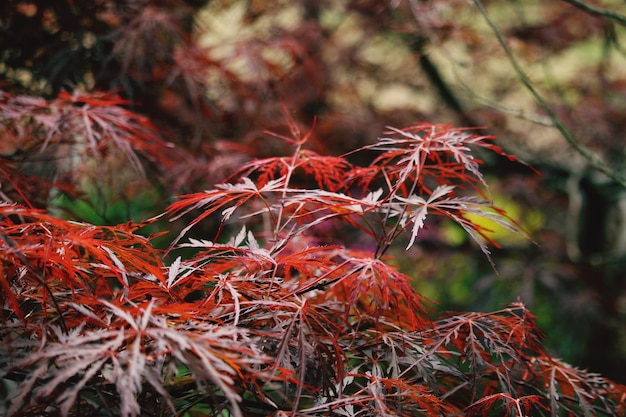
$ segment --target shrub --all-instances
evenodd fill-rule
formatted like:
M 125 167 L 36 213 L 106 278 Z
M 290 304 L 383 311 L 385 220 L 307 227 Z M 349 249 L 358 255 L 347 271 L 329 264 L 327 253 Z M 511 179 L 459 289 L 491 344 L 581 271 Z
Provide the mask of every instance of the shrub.
M 392 244 L 411 249 L 431 224 L 448 220 L 460 225 L 489 258 L 489 238 L 476 215 L 521 233 L 515 223 L 491 203 L 475 150 L 480 147 L 504 155 L 491 139 L 473 130 L 420 123 L 402 129 L 389 128 L 378 142 L 355 150 L 373 155 L 368 165 L 355 167 L 346 156 L 324 156 L 307 148 L 308 137 L 286 113 L 289 135 L 269 133 L 293 147 L 291 155 L 253 160 L 211 190 L 182 196 L 161 215 L 141 223 L 102 226 L 63 220 L 24 204 L 5 201 L 0 207 L 2 315 L 0 375 L 7 384 L 5 410 L 8 415 L 124 415 L 302 416 L 307 415 L 378 416 L 420 415 L 623 416 L 626 388 L 599 376 L 567 365 L 544 350 L 534 318 L 520 300 L 493 312 L 432 314 L 431 303 L 412 287 L 410 277 L 396 270 L 387 254 Z M 138 229 L 163 217 L 186 224 L 166 251 L 156 250 Z M 194 236 L 196 225 L 215 218 L 214 236 Z M 110 145 L 125 148 L 124 142 L 110 143 L 94 135 L 94 152 Z

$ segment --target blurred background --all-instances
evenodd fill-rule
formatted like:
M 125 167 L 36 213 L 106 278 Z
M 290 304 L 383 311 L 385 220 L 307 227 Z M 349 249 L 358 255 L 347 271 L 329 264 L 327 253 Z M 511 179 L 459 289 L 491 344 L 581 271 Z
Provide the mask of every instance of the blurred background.
M 624 151 L 626 120 L 626 7 L 622 1 L 596 0 L 301 0 L 279 1 L 247 0 L 159 0 L 27 1 L 7 0 L 0 5 L 0 190 L 5 201 L 28 202 L 64 217 L 104 224 L 141 220 L 160 213 L 179 194 L 207 189 L 251 158 L 287 154 L 291 151 L 263 131 L 284 132 L 283 105 L 306 132 L 315 124 L 310 146 L 319 153 L 340 155 L 377 140 L 388 126 L 404 127 L 418 121 L 480 128 L 508 153 L 521 158 L 527 165 L 489 154 L 479 154 L 494 200 L 526 229 L 529 239 L 494 228 L 491 236 L 502 245 L 491 252 L 497 272 L 460 229 L 445 222 L 429 225 L 415 248 L 392 252 L 399 269 L 415 278 L 415 288 L 437 302 L 436 310 L 492 310 L 520 298 L 535 314 L 551 351 L 566 361 L 625 383 L 626 355 L 626 164 Z M 127 154 L 99 149 L 101 158 L 95 164 L 79 140 L 55 141 L 44 116 L 32 117 L 32 109 L 58 106 L 60 92 L 88 96 L 111 91 L 130 102 L 129 107 L 157 127 L 169 150 L 141 160 L 142 170 L 128 164 Z M 82 109 L 98 104 L 88 99 L 69 101 Z M 16 184 L 18 172 L 26 172 L 28 183 Z

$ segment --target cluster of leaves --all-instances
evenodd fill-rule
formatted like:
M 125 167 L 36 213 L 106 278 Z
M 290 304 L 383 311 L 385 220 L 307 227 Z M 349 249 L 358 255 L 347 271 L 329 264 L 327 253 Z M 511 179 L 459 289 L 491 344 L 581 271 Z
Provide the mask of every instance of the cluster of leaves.
M 140 224 L 101 226 L 62 220 L 22 204 L 5 201 L 0 207 L 2 314 L 0 377 L 10 387 L 5 404 L 7 415 L 193 415 L 342 415 L 346 416 L 385 415 L 548 415 L 623 416 L 626 388 L 599 376 L 572 367 L 545 353 L 532 315 L 520 301 L 492 313 L 460 313 L 431 317 L 429 303 L 411 285 L 411 278 L 395 269 L 385 255 L 392 243 L 416 244 L 427 222 L 452 221 L 460 225 L 489 257 L 487 231 L 469 215 L 481 215 L 515 231 L 517 226 L 492 204 L 473 149 L 480 148 L 503 153 L 488 137 L 450 126 L 421 123 L 402 129 L 390 128 L 377 143 L 358 150 L 377 154 L 368 166 L 354 166 L 344 157 L 328 157 L 305 148 L 311 132 L 302 134 L 296 122 L 288 118 L 289 135 L 273 134 L 293 147 L 291 155 L 253 160 L 212 190 L 183 196 L 163 214 L 173 221 L 192 216 L 166 254 L 153 248 L 149 240 L 136 234 Z M 220 224 L 213 239 L 190 237 L 191 229 L 212 216 Z M 359 242 L 325 238 L 326 228 L 339 228 L 345 237 L 358 230 Z
M 521 146 L 548 179 L 572 173 L 580 163 L 561 147 L 536 153 L 534 137 L 552 145 L 558 131 L 596 167 L 620 179 L 624 81 L 619 71 L 621 25 L 626 21 L 613 4 L 597 7 L 580 0 L 561 2 L 491 2 L 446 0 L 386 2 L 376 0 L 310 1 L 99 0 L 94 2 L 15 0 L 0 5 L 0 270 L 0 413 L 15 415 L 323 415 L 624 415 L 624 388 L 598 375 L 571 367 L 545 352 L 532 316 L 520 301 L 490 313 L 431 314 L 430 302 L 414 289 L 460 279 L 451 269 L 466 265 L 465 294 L 487 289 L 490 306 L 520 295 L 542 317 L 559 323 L 548 331 L 571 350 L 582 349 L 593 339 L 594 367 L 620 377 L 614 353 L 620 330 L 621 266 L 610 242 L 599 245 L 581 233 L 583 255 L 608 264 L 573 263 L 565 253 L 562 202 L 537 179 L 518 175 L 501 150 L 477 131 L 423 123 L 400 129 L 390 128 L 378 143 L 369 142 L 385 125 L 405 126 L 412 120 L 457 120 L 468 126 L 488 124 L 508 146 Z M 533 239 L 541 241 L 490 254 L 493 235 L 485 225 L 518 228 L 491 201 L 483 174 L 491 170 L 499 176 L 485 179 L 533 207 L 548 206 L 546 222 Z M 296 120 L 274 142 L 259 134 L 261 128 L 279 131 L 281 102 L 306 126 L 318 114 L 317 128 L 301 136 Z M 169 220 L 175 243 L 163 253 L 157 240 L 143 237 Z M 569 78 L 559 58 L 584 51 L 584 64 Z M 473 244 L 452 248 L 440 232 L 451 225 Z M 585 208 L 594 219 L 606 218 L 595 206 L 610 199 L 591 190 Z M 497 280 L 476 266 L 481 251 L 504 272 Z M 170 194 L 209 190 L 184 196 L 160 216 L 142 222 L 168 205 Z M 603 238 L 596 219 L 584 228 Z M 518 92 L 520 85 L 531 92 L 531 104 Z M 604 49 L 596 58 L 589 50 L 600 43 Z M 533 70 L 534 85 L 524 74 L 524 65 Z M 611 169 L 584 146 L 598 150 Z M 114 206 L 120 199 L 125 207 L 117 215 Z M 445 76 L 452 64 L 457 79 Z M 137 217 L 139 204 L 150 213 Z M 491 33 L 475 17 L 481 13 Z M 567 334 L 566 319 L 575 323 Z
M 12 95 L 7 92 L 0 92 L 0 112 L 3 121 L 0 132 L 2 138 L 0 176 L 4 185 L 1 191 L 4 200 L 18 202 L 31 207 L 47 207 L 53 199 L 63 198 L 82 202 L 89 205 L 100 221 L 113 224 L 107 212 L 107 204 L 117 199 L 129 200 L 133 194 L 145 187 L 147 174 L 151 177 L 149 186 L 156 187 L 166 184 L 176 161 L 176 151 L 171 143 L 165 141 L 149 119 L 129 110 L 128 101 L 113 93 L 73 94 L 62 92 L 53 100 L 27 95 Z

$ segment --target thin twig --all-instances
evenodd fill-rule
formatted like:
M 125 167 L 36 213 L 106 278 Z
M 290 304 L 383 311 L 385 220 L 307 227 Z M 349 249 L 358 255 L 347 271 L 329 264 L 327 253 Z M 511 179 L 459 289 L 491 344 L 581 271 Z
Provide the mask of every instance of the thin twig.
M 555 126 L 568 143 L 594 167 L 621 185 L 626 187 L 626 179 L 623 175 L 612 168 L 606 163 L 595 153 L 578 141 L 560 118 L 556 114 L 547 102 L 536 89 L 514 56 L 503 35 L 489 16 L 481 1 L 482 0 L 473 0 L 475 4 L 492 30 L 519 78 L 522 83 L 533 96 L 537 103 L 547 114 Z
M 562 0 L 590 14 L 610 19 L 616 22 L 621 25 L 626 26 L 626 16 L 618 13 L 611 10 L 599 8 L 588 4 L 580 0 Z
M 478 94 L 459 78 L 459 82 L 468 95 L 474 100 L 500 112 L 512 115 L 512 116 L 543 126 L 554 127 L 554 124 L 550 118 L 537 114 L 533 114 L 520 109 L 504 106 Z

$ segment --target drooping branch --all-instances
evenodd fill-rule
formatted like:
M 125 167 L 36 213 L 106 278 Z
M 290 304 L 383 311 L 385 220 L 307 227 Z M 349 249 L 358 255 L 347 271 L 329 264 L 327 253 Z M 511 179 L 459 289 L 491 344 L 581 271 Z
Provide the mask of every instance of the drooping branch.
M 579 141 L 565 124 L 535 87 L 530 79 L 518 62 L 501 32 L 489 16 L 485 8 L 480 0 L 474 0 L 474 3 L 493 32 L 504 51 L 516 74 L 522 83 L 532 95 L 537 103 L 546 113 L 554 125 L 568 143 L 594 167 L 606 175 L 620 184 L 626 187 L 626 179 L 622 174 L 611 167 L 598 155 Z

